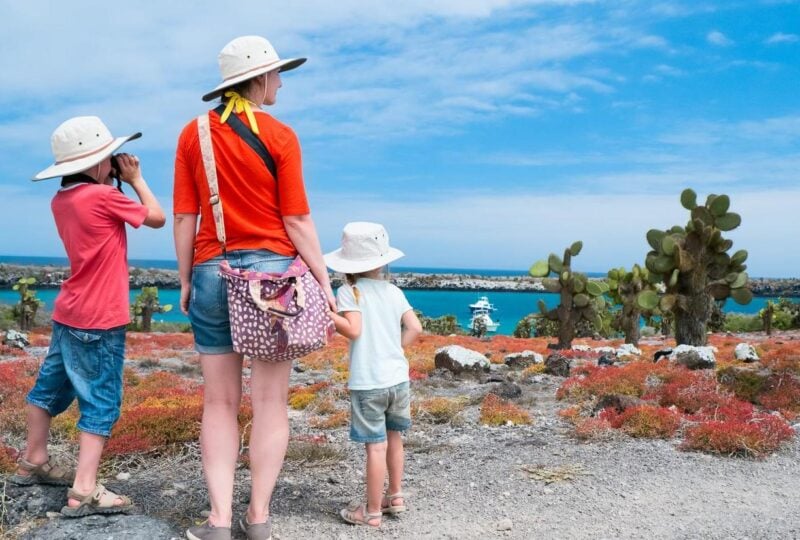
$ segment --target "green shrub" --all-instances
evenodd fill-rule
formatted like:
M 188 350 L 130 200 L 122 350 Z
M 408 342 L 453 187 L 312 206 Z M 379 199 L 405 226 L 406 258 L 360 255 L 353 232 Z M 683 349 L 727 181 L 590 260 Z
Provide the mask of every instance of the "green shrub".
M 737 333 L 746 332 L 754 332 L 761 331 L 763 326 L 761 319 L 758 315 L 750 315 L 739 313 L 730 313 L 726 315 L 724 327 L 724 331 Z

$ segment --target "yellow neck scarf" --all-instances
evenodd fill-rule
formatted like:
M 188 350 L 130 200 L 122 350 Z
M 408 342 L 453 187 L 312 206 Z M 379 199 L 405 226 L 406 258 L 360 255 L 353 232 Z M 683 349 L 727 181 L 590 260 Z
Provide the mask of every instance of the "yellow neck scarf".
M 256 134 L 259 134 L 258 126 L 249 101 L 244 98 L 234 91 L 227 91 L 224 95 L 228 100 L 226 107 L 220 118 L 221 123 L 225 123 L 228 118 L 233 111 L 237 113 L 245 112 L 250 125 L 251 130 Z

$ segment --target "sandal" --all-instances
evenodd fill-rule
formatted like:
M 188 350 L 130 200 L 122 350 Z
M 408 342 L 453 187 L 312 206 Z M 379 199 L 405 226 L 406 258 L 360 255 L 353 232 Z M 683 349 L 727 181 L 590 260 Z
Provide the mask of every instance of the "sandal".
M 407 511 L 407 506 L 404 504 L 397 505 L 393 505 L 392 502 L 396 499 L 405 499 L 405 495 L 401 492 L 398 492 L 394 494 L 385 494 L 384 498 L 387 504 L 383 506 L 383 499 L 381 510 L 383 514 L 398 514 Z
M 347 508 L 341 510 L 340 513 L 341 518 L 346 522 L 354 525 L 367 526 L 377 529 L 381 526 L 382 512 L 372 514 L 367 512 L 366 503 L 351 502 Z M 380 521 L 376 525 L 370 522 L 376 519 Z M 361 512 L 361 517 L 358 517 L 356 513 L 360 508 Z
M 17 485 L 24 486 L 28 486 L 36 484 L 43 484 L 63 486 L 71 486 L 74 481 L 74 472 L 54 463 L 48 456 L 48 461 L 42 464 L 38 465 L 33 464 L 20 457 L 18 461 L 18 468 L 30 473 L 27 475 L 15 474 L 10 476 L 8 480 Z
M 127 513 L 133 509 L 133 504 L 130 498 L 126 496 L 117 494 L 108 490 L 102 484 L 97 484 L 95 488 L 90 494 L 86 495 L 81 494 L 70 488 L 68 491 L 68 498 L 80 501 L 80 504 L 76 507 L 64 506 L 61 510 L 61 514 L 67 517 L 80 517 L 95 514 Z M 121 499 L 123 504 L 115 505 L 116 499 Z

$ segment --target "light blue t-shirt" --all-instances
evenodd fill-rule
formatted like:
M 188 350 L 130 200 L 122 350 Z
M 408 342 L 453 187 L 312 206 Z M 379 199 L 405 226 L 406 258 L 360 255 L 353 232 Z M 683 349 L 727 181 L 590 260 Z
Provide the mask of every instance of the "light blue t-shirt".
M 345 284 L 337 290 L 337 304 L 340 313 L 356 311 L 362 313 L 362 329 L 360 337 L 350 342 L 350 372 L 348 388 L 352 390 L 366 390 L 387 388 L 409 380 L 409 366 L 401 345 L 401 319 L 404 313 L 412 309 L 405 296 L 399 288 L 387 281 L 364 278 L 359 278 L 355 286 L 359 293 L 357 302 L 352 286 Z

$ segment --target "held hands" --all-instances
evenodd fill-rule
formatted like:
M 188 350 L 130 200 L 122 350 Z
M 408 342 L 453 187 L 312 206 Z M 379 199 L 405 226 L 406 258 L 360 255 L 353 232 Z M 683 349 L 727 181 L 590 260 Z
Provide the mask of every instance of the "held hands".
M 188 316 L 189 312 L 189 308 L 191 289 L 191 285 L 188 283 L 184 284 L 181 284 L 180 301 L 180 308 L 183 314 Z
M 128 184 L 131 184 L 142 179 L 142 177 L 139 158 L 134 155 L 125 153 L 121 153 L 114 156 L 119 167 L 118 174 L 120 180 Z

